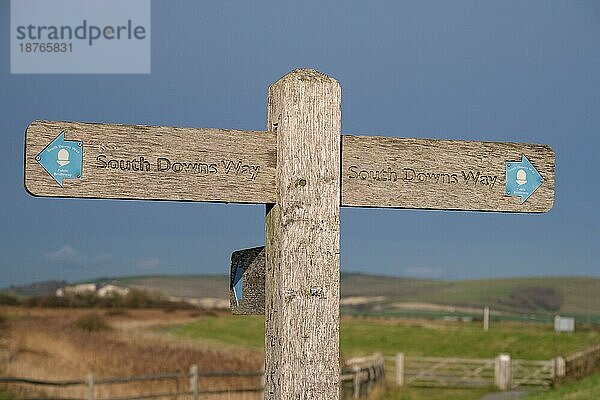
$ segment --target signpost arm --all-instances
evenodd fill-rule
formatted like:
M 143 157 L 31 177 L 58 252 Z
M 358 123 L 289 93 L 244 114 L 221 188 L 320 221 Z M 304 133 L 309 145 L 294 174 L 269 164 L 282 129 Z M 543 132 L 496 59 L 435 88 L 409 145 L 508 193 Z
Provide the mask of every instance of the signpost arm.
M 268 89 L 268 130 L 277 132 L 276 204 L 267 205 L 266 228 L 266 303 L 265 373 L 266 377 L 265 399 L 339 399 L 339 246 L 340 162 L 341 90 L 337 81 L 314 70 L 298 69 L 281 78 Z

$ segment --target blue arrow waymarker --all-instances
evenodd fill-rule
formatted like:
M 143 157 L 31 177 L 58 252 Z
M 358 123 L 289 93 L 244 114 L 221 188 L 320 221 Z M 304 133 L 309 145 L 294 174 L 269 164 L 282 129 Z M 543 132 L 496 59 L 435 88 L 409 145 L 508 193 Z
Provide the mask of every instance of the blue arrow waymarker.
M 243 289 L 242 289 L 244 268 L 240 265 L 238 265 L 236 269 L 236 271 L 233 284 L 233 290 L 236 302 L 236 305 L 239 306 L 239 302 L 242 298 L 243 294 Z
M 543 184 L 543 177 L 531 163 L 523 153 L 521 162 L 510 161 L 506 162 L 506 194 L 510 196 L 521 196 L 521 205 Z
M 81 141 L 65 141 L 64 134 L 64 130 L 43 150 L 35 158 L 40 164 L 57 183 L 62 187 L 64 179 L 70 179 L 81 178 L 82 172 L 83 146 Z

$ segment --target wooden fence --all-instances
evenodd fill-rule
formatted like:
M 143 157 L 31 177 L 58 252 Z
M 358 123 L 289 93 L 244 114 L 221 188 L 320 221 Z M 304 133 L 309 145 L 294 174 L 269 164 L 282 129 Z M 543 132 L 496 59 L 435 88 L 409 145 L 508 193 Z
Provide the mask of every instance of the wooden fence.
M 436 387 L 481 387 L 492 386 L 494 382 L 494 371 L 495 359 L 487 359 L 449 358 L 427 357 L 406 357 L 402 354 L 398 354 L 394 359 L 396 364 L 395 373 L 396 382 L 400 385 Z
M 561 357 L 551 360 L 543 360 L 539 361 L 533 360 L 511 360 L 511 376 L 510 385 L 507 389 L 527 386 L 534 386 L 549 387 L 554 385 L 561 376 L 557 372 L 556 365 L 561 362 Z
M 82 397 L 47 397 L 25 398 L 21 400 L 98 400 L 97 391 L 97 386 L 125 384 L 137 382 L 159 381 L 189 379 L 188 390 L 182 390 L 142 394 L 134 396 L 126 396 L 102 398 L 102 400 L 134 400 L 185 397 L 196 400 L 201 396 L 203 397 L 215 395 L 241 393 L 262 393 L 264 384 L 264 372 L 223 371 L 219 372 L 199 372 L 198 365 L 193 365 L 188 372 L 179 372 L 148 375 L 131 376 L 96 379 L 93 373 L 87 374 L 86 379 L 76 380 L 48 381 L 16 377 L 0 377 L 0 384 L 9 384 L 43 386 L 56 388 L 78 386 L 84 386 L 84 392 Z M 384 376 L 383 358 L 379 353 L 371 356 L 347 360 L 340 378 L 340 386 L 346 389 L 346 393 L 353 398 L 364 397 L 377 383 L 381 382 Z M 235 378 L 258 377 L 263 378 L 263 384 L 259 387 L 215 389 L 203 389 L 199 378 Z
M 61 398 L 53 397 L 52 400 L 95 400 L 96 386 L 123 384 L 138 382 L 173 380 L 185 378 L 189 378 L 189 390 L 153 393 L 136 396 L 116 397 L 111 397 L 110 400 L 130 400 L 153 399 L 168 397 L 176 397 L 187 396 L 194 400 L 198 400 L 200 395 L 205 396 L 233 393 L 262 392 L 263 388 L 258 387 L 216 389 L 202 389 L 199 382 L 199 378 L 246 377 L 264 377 L 264 372 L 225 371 L 217 372 L 199 372 L 197 365 L 192 365 L 189 373 L 183 372 L 166 373 L 160 374 L 119 377 L 96 379 L 92 373 L 88 374 L 85 380 L 46 381 L 26 378 L 10 377 L 0 377 L 0 383 L 19 384 L 56 387 L 85 386 L 85 396 L 80 398 Z M 25 400 L 35 400 L 31 398 Z M 34 398 L 39 400 L 43 398 Z
M 565 358 L 565 378 L 571 380 L 579 379 L 593 373 L 600 368 L 600 345 L 596 345 L 582 351 L 573 353 Z
M 526 386 L 535 386 L 548 387 L 563 379 L 573 380 L 582 378 L 596 371 L 600 366 L 600 344 L 572 354 L 565 358 L 559 357 L 549 360 L 533 360 L 511 359 L 509 355 L 503 354 L 491 359 L 424 357 L 411 357 L 399 352 L 396 356 L 384 357 L 378 353 L 371 356 L 350 359 L 346 361 L 340 377 L 340 385 L 347 397 L 358 398 L 367 396 L 371 389 L 384 382 L 384 377 L 398 386 L 445 387 L 496 387 L 503 390 Z M 196 400 L 201 396 L 250 392 L 263 392 L 263 387 L 230 388 L 224 389 L 202 389 L 199 378 L 260 377 L 264 379 L 264 372 L 223 371 L 219 372 L 200 372 L 195 364 L 188 372 L 181 372 L 147 375 L 96 379 L 92 373 L 82 380 L 46 381 L 24 378 L 0 377 L 0 383 L 20 384 L 59 387 L 85 386 L 85 396 L 80 398 L 55 398 L 51 400 L 96 400 L 96 386 L 122 384 L 146 381 L 156 381 L 189 378 L 189 390 L 146 394 L 137 396 L 105 398 L 101 400 L 136 400 L 186 396 Z
M 427 357 L 408 357 L 399 352 L 395 357 L 385 357 L 388 371 L 393 371 L 394 383 L 399 386 L 444 387 L 490 387 L 495 386 L 502 390 L 525 386 L 540 386 L 545 387 L 552 386 L 561 375 L 563 370 L 559 367 L 565 363 L 561 358 L 540 361 L 534 360 L 511 359 L 509 355 L 502 354 L 493 359 L 455 358 Z
M 384 371 L 384 358 L 381 354 L 377 353 L 371 356 L 353 358 L 345 361 L 345 367 L 342 373 L 340 381 L 341 389 L 346 389 L 345 392 L 349 394 L 353 398 L 358 398 L 368 396 L 368 393 L 377 385 L 382 383 L 385 376 Z
M 509 390 L 514 388 L 527 386 L 550 387 L 563 380 L 575 380 L 589 375 L 600 369 L 600 344 L 582 351 L 574 353 L 564 358 L 560 356 L 549 360 L 534 360 L 512 359 L 508 354 L 502 354 L 493 359 L 453 358 L 429 357 L 407 357 L 402 352 L 393 357 L 384 357 L 388 374 L 388 382 L 393 376 L 393 383 L 400 387 L 404 385 L 428 387 L 490 387 L 494 386 L 502 390 Z

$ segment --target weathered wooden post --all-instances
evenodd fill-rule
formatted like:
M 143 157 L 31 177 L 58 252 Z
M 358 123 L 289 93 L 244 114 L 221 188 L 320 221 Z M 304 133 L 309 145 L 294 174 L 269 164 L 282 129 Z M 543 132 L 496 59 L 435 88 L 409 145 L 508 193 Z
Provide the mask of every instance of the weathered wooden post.
M 87 400 L 94 400 L 94 374 L 92 373 L 88 373 L 86 378 L 87 386 L 86 396 Z
M 489 329 L 489 324 L 490 308 L 487 306 L 485 306 L 483 312 L 483 328 L 486 333 Z
M 554 379 L 556 380 L 560 380 L 560 379 L 565 377 L 566 373 L 566 363 L 565 358 L 559 356 L 554 359 Z
M 352 368 L 353 378 L 353 398 L 356 398 L 355 399 L 360 397 L 361 381 L 361 376 L 362 372 L 360 366 L 356 365 L 355 364 Z
M 315 70 L 299 69 L 284 76 L 268 89 L 268 130 L 277 132 L 276 204 L 266 205 L 266 265 L 265 296 L 266 332 L 265 343 L 266 353 L 265 368 L 266 376 L 265 399 L 339 399 L 339 260 L 340 166 L 341 90 L 337 81 Z
M 396 368 L 395 379 L 397 387 L 398 386 L 403 386 L 404 384 L 404 361 L 405 363 L 404 353 L 397 353 L 396 356 L 395 360 Z
M 198 365 L 195 364 L 190 367 L 190 391 L 192 395 L 192 399 L 194 400 L 198 400 L 199 391 L 199 387 L 198 382 L 199 378 Z
M 496 357 L 495 362 L 495 383 L 497 387 L 501 390 L 510 390 L 511 388 L 512 375 L 511 372 L 511 359 L 510 355 L 506 354 L 501 354 Z
M 384 358 L 382 354 L 380 353 L 375 353 L 376 357 L 375 369 L 376 377 L 377 380 L 384 378 Z

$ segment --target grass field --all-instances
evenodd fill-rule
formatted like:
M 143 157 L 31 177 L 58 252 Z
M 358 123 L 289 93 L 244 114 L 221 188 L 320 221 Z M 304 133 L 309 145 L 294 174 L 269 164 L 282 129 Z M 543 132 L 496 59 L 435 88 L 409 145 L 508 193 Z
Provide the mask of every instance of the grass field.
M 340 345 L 343 358 L 377 352 L 390 355 L 400 351 L 412 356 L 449 356 L 475 358 L 492 358 L 501 353 L 509 353 L 513 358 L 534 359 L 550 359 L 559 355 L 565 355 L 600 342 L 600 331 L 577 332 L 571 335 L 556 335 L 550 325 L 503 322 L 492 326 L 489 332 L 483 332 L 479 323 L 446 323 L 429 321 L 344 317 L 341 324 Z M 170 334 L 207 344 L 224 348 L 247 348 L 262 350 L 264 337 L 264 318 L 255 316 L 206 316 L 187 324 L 165 328 Z M 478 400 L 491 389 L 438 389 L 406 387 L 401 389 L 392 388 L 375 394 L 371 399 L 378 400 Z M 595 385 L 600 385 L 600 379 L 596 379 L 576 390 L 585 394 Z M 600 398 L 600 397 L 572 397 L 578 400 Z M 569 397 L 548 397 L 548 400 L 569 399 Z M 550 396 L 555 392 L 547 392 L 539 396 Z M 532 397 L 536 400 L 547 397 Z M 559 389 L 565 392 L 567 387 Z
M 374 392 L 374 400 L 479 400 L 489 391 L 485 389 L 454 389 L 414 388 L 403 388 L 401 389 L 389 389 L 385 391 L 378 396 Z
M 579 381 L 567 384 L 551 391 L 538 393 L 527 396 L 524 400 L 593 400 L 600 399 L 600 372 Z
M 554 333 L 551 326 L 539 324 L 505 323 L 493 325 L 488 333 L 483 332 L 479 323 L 449 323 L 418 321 L 406 321 L 394 319 L 358 318 L 347 317 L 342 319 L 340 331 L 340 344 L 342 356 L 349 357 L 376 352 L 390 355 L 399 352 L 415 356 L 447 356 L 493 358 L 500 353 L 509 353 L 513 358 L 536 359 L 548 359 L 583 349 L 590 345 L 600 343 L 600 331 L 577 332 L 571 335 L 558 335 Z M 220 346 L 259 349 L 263 349 L 264 333 L 264 318 L 253 316 L 206 316 L 188 324 L 167 328 L 168 332 L 180 336 Z

